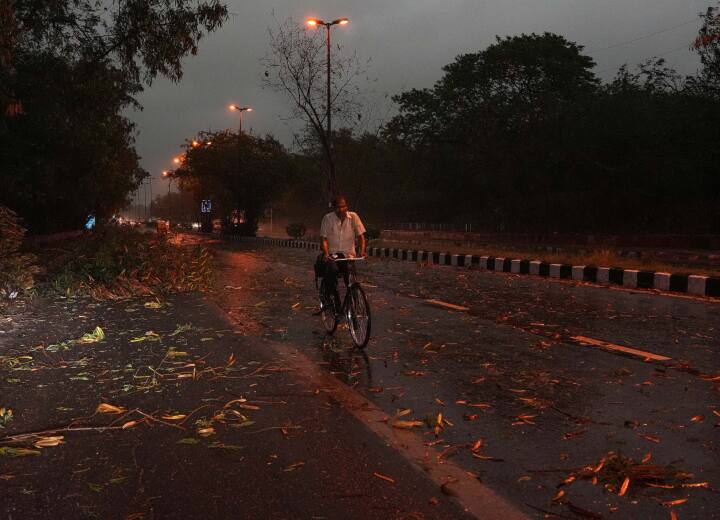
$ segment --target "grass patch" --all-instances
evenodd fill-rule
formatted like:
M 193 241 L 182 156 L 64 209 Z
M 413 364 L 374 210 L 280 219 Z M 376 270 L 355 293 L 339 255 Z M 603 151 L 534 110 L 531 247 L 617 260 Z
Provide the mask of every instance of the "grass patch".
M 490 256 L 515 259 L 536 260 L 554 263 L 643 270 L 660 272 L 681 273 L 719 277 L 720 269 L 687 263 L 671 263 L 651 257 L 645 258 L 634 258 L 620 255 L 619 251 L 607 249 L 583 252 L 575 251 L 551 252 L 539 251 L 522 247 L 510 247 L 506 244 L 498 245 L 489 244 L 485 245 L 462 244 L 447 241 L 431 240 L 420 242 L 408 242 L 393 240 L 375 240 L 370 242 L 368 247 L 392 248 L 442 252 L 453 254 L 469 254 L 481 256 Z

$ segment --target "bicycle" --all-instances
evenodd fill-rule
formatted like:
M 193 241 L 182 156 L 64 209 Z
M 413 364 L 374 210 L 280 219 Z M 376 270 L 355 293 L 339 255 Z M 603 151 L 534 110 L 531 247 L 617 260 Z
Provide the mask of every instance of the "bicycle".
M 365 349 L 370 338 L 371 328 L 371 316 L 370 307 L 366 296 L 356 277 L 354 262 L 364 260 L 363 258 L 339 258 L 332 254 L 333 262 L 348 262 L 348 277 L 343 276 L 346 290 L 344 298 L 341 303 L 337 288 L 333 291 L 327 290 L 326 286 L 327 280 L 323 277 L 318 285 L 319 293 L 321 319 L 324 327 L 329 334 L 334 333 L 341 319 L 345 319 L 354 345 L 360 349 Z

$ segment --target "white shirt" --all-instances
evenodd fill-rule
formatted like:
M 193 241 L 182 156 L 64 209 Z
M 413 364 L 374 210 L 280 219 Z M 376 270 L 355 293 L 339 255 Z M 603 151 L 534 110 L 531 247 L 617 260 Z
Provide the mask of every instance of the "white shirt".
M 342 253 L 347 257 L 355 257 L 355 238 L 360 235 L 364 234 L 366 230 L 359 216 L 355 212 L 348 211 L 346 217 L 343 222 L 334 212 L 329 213 L 324 216 L 321 225 L 320 232 L 320 236 L 328 240 L 329 254 Z

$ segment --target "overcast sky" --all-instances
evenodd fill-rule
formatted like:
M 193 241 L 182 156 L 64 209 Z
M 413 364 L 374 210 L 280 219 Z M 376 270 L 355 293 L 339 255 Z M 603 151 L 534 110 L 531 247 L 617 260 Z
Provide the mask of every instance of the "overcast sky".
M 289 17 L 302 21 L 311 16 L 330 20 L 345 16 L 351 20 L 350 25 L 333 28 L 333 40 L 358 53 L 361 60 L 370 59 L 367 76 L 377 80 L 366 85 L 372 113 L 382 115 L 393 109 L 387 97 L 411 88 L 431 87 L 442 75 L 441 66 L 451 62 L 459 54 L 482 50 L 494 41 L 495 36 L 547 31 L 557 33 L 584 46 L 597 63 L 596 71 L 603 80 L 609 80 L 622 63 L 635 64 L 647 58 L 662 55 L 670 65 L 683 74 L 693 74 L 698 68 L 698 58 L 687 49 L 701 25 L 697 15 L 718 0 L 318 0 L 306 3 L 288 0 L 227 1 L 232 15 L 220 30 L 201 41 L 198 56 L 187 58 L 184 64 L 184 79 L 178 84 L 159 79 L 138 98 L 145 110 L 127 114 L 137 125 L 137 149 L 142 158 L 142 166 L 153 175 L 153 191 L 167 190 L 167 183 L 160 178 L 160 171 L 173 167 L 172 158 L 180 152 L 180 145 L 201 130 L 237 128 L 237 114 L 226 109 L 229 103 L 251 105 L 255 111 L 244 116 L 243 129 L 258 134 L 272 133 L 289 147 L 293 130 L 284 119 L 290 114 L 290 107 L 283 95 L 261 88 L 264 69 L 260 63 L 268 48 L 268 28 Z

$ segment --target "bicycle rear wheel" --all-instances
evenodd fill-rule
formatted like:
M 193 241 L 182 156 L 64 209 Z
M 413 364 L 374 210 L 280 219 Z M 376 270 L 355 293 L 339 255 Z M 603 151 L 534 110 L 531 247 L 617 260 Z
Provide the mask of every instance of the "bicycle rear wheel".
M 337 298 L 337 291 L 331 292 L 326 290 L 326 283 L 324 279 L 320 285 L 319 293 L 320 295 L 320 300 L 321 320 L 325 329 L 330 334 L 334 333 L 338 324 L 338 319 L 336 313 L 336 309 L 338 305 L 336 298 Z
M 371 328 L 371 317 L 370 306 L 363 290 L 359 284 L 354 284 L 349 288 L 350 293 L 347 302 L 347 306 L 346 310 L 348 325 L 353 343 L 359 348 L 364 350 L 370 338 Z

